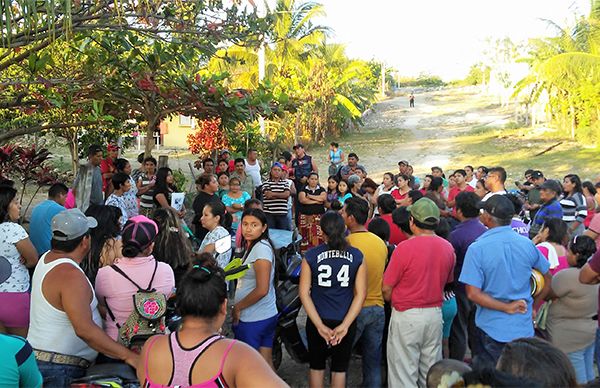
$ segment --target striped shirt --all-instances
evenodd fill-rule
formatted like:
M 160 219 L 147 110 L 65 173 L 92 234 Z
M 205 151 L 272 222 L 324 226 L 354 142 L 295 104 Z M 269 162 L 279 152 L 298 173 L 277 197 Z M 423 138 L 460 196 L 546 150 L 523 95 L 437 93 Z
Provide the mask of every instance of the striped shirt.
M 288 198 L 277 198 L 267 199 L 264 194 L 268 191 L 275 193 L 281 193 L 290 192 L 289 186 L 287 182 L 283 180 L 275 181 L 270 179 L 263 183 L 261 188 L 263 195 L 263 209 L 265 213 L 280 215 L 287 215 L 288 211 Z
M 150 189 L 145 193 L 140 196 L 140 209 L 154 209 L 153 193 L 153 189 Z M 151 181 L 155 179 L 155 176 L 150 177 L 146 174 L 142 174 L 137 180 L 141 180 L 142 188 L 150 184 Z
M 586 200 L 582 193 L 576 192 L 572 195 L 564 198 L 560 200 L 560 204 L 562 208 L 563 212 L 562 220 L 568 223 L 576 221 L 582 224 L 587 216 L 587 205 Z

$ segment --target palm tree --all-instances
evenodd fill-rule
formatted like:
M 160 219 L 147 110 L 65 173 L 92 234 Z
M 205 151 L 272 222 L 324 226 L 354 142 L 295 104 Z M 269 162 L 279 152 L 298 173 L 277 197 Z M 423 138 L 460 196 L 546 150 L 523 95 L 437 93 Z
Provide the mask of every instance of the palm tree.
M 549 106 L 553 116 L 560 119 L 562 126 L 569 127 L 572 139 L 574 138 L 578 127 L 582 125 L 590 126 L 600 120 L 598 109 L 600 102 L 600 0 L 592 0 L 590 14 L 588 18 L 581 17 L 572 28 L 564 28 L 551 21 L 547 22 L 556 28 L 557 35 L 550 38 L 532 40 L 530 44 L 529 57 L 521 59 L 530 65 L 531 70 L 529 75 L 522 79 L 517 85 L 515 95 L 525 90 L 529 93 L 527 103 L 536 102 L 544 90 L 550 97 Z

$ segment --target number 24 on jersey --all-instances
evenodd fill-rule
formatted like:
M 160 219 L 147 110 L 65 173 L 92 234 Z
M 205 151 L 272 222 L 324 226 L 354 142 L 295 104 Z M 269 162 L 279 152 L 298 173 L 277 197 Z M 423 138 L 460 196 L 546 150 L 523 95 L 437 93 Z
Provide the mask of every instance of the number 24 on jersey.
M 332 266 L 325 264 L 323 264 L 318 267 L 318 285 L 322 287 L 332 287 Z M 340 287 L 348 287 L 350 279 L 349 272 L 349 265 L 346 264 L 341 266 L 336 276 L 338 282 Z

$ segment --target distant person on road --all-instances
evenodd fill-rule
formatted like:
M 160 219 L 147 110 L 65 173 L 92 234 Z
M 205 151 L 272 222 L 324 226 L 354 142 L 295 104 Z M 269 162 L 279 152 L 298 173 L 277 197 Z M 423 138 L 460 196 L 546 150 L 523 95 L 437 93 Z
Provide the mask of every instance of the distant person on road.
M 415 106 L 415 102 L 414 104 L 415 98 L 413 93 L 411 93 L 409 97 L 409 103 L 411 108 L 414 108 Z

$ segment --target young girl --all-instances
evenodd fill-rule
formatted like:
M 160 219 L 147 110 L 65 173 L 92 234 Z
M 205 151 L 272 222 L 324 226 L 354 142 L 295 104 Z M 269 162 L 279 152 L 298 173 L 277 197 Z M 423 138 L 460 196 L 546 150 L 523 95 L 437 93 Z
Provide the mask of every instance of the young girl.
M 345 387 L 345 380 L 356 330 L 356 318 L 360 312 L 366 295 L 367 282 L 366 267 L 363 263 L 363 255 L 359 250 L 350 246 L 345 238 L 345 225 L 342 216 L 333 212 L 327 212 L 321 219 L 320 225 L 326 242 L 308 251 L 302 263 L 299 294 L 308 316 L 306 327 L 310 367 L 309 386 L 314 387 L 323 386 L 324 376 L 327 358 L 331 356 L 331 387 Z
M 219 187 L 217 192 L 216 194 L 219 198 L 220 199 L 230 190 L 229 185 L 230 184 L 229 175 L 227 172 L 219 172 L 217 175 L 217 179 Z
M 397 177 L 397 189 L 392 191 L 391 194 L 396 201 L 397 205 L 402 206 L 406 206 L 406 200 L 408 197 L 408 193 L 411 189 L 409 185 L 410 183 L 410 179 L 408 175 L 402 174 Z
M 338 189 L 339 179 L 334 175 L 330 176 L 329 175 L 328 181 L 327 196 L 325 204 L 326 209 L 331 209 L 331 206 L 334 201 L 338 201 L 339 193 Z
M 231 226 L 232 220 L 232 216 L 226 210 L 225 205 L 219 201 L 214 201 L 206 204 L 203 209 L 201 220 L 201 225 L 209 231 L 203 240 L 199 248 L 199 253 L 207 252 L 212 254 L 220 267 L 223 268 L 228 264 L 231 258 L 231 242 L 229 248 L 226 252 L 216 253 L 216 242 L 225 238 L 231 238 L 228 230 Z
M 372 202 L 375 207 L 374 214 L 377 215 L 379 214 L 377 207 L 377 201 L 379 196 L 383 194 L 390 194 L 397 189 L 396 185 L 394 183 L 394 174 L 390 172 L 386 172 L 383 176 L 383 180 L 381 185 L 377 189 L 374 194 L 372 198 Z
M 342 207 L 347 199 L 352 197 L 353 196 L 349 189 L 349 186 L 347 181 L 343 179 L 339 182 L 338 186 L 338 190 L 339 194 L 338 195 L 338 200 Z
M 238 281 L 232 313 L 232 321 L 235 338 L 244 342 L 259 351 L 266 361 L 272 368 L 272 349 L 278 314 L 274 284 L 275 258 L 273 246 L 270 242 L 267 218 L 264 212 L 259 209 L 246 209 L 243 214 L 241 223 L 242 233 L 242 245 L 245 249 L 243 263 L 252 265 Z

